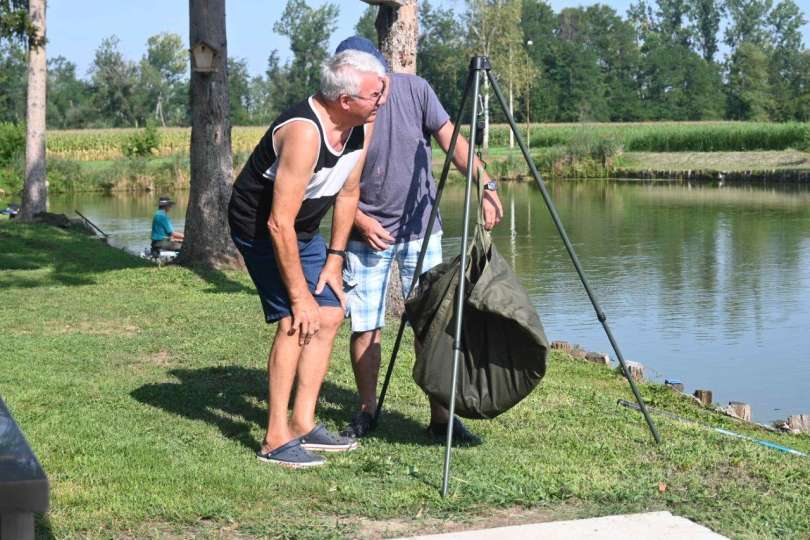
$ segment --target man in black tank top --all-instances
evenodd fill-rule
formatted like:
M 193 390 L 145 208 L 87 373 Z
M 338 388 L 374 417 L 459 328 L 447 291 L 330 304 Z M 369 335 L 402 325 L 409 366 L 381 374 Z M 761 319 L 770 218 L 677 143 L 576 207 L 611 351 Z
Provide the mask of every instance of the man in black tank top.
M 267 323 L 279 322 L 268 361 L 269 405 L 267 432 L 257 456 L 260 460 L 295 468 L 325 464 L 324 459 L 310 451 L 346 451 L 358 447 L 352 438 L 338 436 L 315 424 L 315 405 L 328 364 L 334 339 L 345 314 L 342 274 L 344 252 L 359 199 L 359 180 L 374 117 L 385 96 L 384 68 L 371 54 L 348 50 L 327 60 L 322 67 L 321 91 L 281 114 L 260 141 L 235 181 L 229 207 L 229 222 L 233 240 L 240 251 L 260 297 Z M 320 220 L 334 206 L 331 239 L 328 247 L 318 232 Z M 297 385 L 292 414 L 288 419 L 288 407 L 294 379 Z

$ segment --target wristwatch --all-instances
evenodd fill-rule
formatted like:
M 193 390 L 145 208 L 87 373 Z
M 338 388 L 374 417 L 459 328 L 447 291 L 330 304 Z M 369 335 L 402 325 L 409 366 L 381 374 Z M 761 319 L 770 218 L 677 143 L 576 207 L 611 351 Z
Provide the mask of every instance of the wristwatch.
M 497 187 L 497 182 L 493 179 L 489 179 L 491 180 L 483 185 L 483 189 L 491 191 L 496 191 Z
M 331 254 L 334 255 L 339 256 L 345 259 L 346 258 L 346 254 L 345 250 L 338 250 L 330 248 L 327 248 L 327 254 Z

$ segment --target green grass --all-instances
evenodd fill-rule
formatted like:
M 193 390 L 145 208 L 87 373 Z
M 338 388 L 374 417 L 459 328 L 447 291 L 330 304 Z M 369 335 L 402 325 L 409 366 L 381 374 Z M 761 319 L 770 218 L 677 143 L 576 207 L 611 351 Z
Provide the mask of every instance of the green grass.
M 806 170 L 810 169 L 810 153 L 792 150 L 787 151 L 728 152 L 660 153 L 634 152 L 622 155 L 622 165 L 624 169 L 633 170 L 684 171 L 718 171 L 722 172 L 733 171 L 792 170 L 801 169 Z
M 223 536 L 319 538 L 393 535 L 455 527 L 503 524 L 505 519 L 558 519 L 666 509 L 735 538 L 806 538 L 810 533 L 810 461 L 662 418 L 657 419 L 664 444 L 655 446 L 639 414 L 614 405 L 618 398 L 632 399 L 626 383 L 611 370 L 554 354 L 545 381 L 529 398 L 496 420 L 468 422 L 487 442 L 482 447 L 455 450 L 450 497 L 440 498 L 443 448 L 431 444 L 421 432 L 428 416 L 425 400 L 411 379 L 412 345 L 407 332 L 381 428 L 353 454 L 330 456 L 327 467 L 310 471 L 287 471 L 257 462 L 253 455 L 262 436 L 265 419 L 265 358 L 273 330 L 262 322 L 259 305 L 247 276 L 241 273 L 203 273 L 177 267 L 160 268 L 72 232 L 13 223 L 0 223 L 0 286 L 4 307 L 0 319 L 5 354 L 0 357 L 0 391 L 48 473 L 52 488 L 50 512 L 38 520 L 39 533 L 59 537 L 108 537 Z M 318 408 L 319 421 L 339 429 L 349 418 L 355 399 L 345 327 L 338 339 Z M 724 420 L 657 386 L 642 385 L 642 392 L 650 404 L 810 452 L 809 436 L 778 436 Z M 390 327 L 384 337 L 385 357 L 392 340 Z
M 627 152 L 700 152 L 805 149 L 810 149 L 810 123 L 731 122 L 725 121 L 710 122 L 666 122 L 610 123 L 542 124 L 531 124 L 531 147 L 550 147 L 568 144 L 583 133 L 602 138 L 609 137 L 616 138 Z M 490 133 L 492 146 L 506 146 L 508 142 L 508 125 L 494 125 Z M 525 137 L 525 126 L 521 126 L 521 135 Z

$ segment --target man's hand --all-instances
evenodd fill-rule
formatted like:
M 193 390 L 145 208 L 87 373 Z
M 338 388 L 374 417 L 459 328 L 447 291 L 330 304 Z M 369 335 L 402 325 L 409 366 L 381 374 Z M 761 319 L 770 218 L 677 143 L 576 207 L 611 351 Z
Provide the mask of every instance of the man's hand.
M 355 220 L 355 226 L 360 232 L 368 244 L 375 250 L 382 251 L 388 248 L 394 241 L 394 239 L 377 220 L 358 212 L 358 215 Z
M 291 300 L 291 306 L 292 316 L 291 327 L 288 335 L 292 336 L 297 330 L 299 333 L 299 346 L 303 346 L 309 344 L 313 336 L 319 331 L 320 321 L 319 307 L 313 296 L 309 291 L 305 291 L 297 300 Z
M 503 209 L 496 191 L 484 190 L 483 193 L 483 202 L 482 200 L 484 219 L 484 227 L 486 230 L 490 230 L 501 221 L 503 214 Z
M 345 314 L 346 308 L 346 298 L 343 289 L 343 277 L 342 270 L 343 258 L 335 255 L 328 255 L 326 263 L 320 275 L 315 291 L 316 294 L 320 294 L 328 284 L 339 299 L 341 307 Z

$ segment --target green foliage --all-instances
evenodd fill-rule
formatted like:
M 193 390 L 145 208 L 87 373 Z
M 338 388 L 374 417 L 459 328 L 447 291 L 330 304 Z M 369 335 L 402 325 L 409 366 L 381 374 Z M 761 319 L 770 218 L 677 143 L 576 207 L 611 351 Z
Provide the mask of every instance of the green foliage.
M 11 42 L 7 44 L 0 40 L 0 122 L 12 122 L 21 123 L 26 121 L 27 65 L 26 50 L 16 42 Z
M 453 114 L 458 109 L 466 76 L 468 58 L 458 52 L 465 48 L 464 32 L 460 23 L 449 9 L 435 9 L 429 1 L 420 2 L 420 26 L 423 30 L 419 38 L 417 49 L 417 73 L 428 81 L 436 92 L 446 110 Z
M 91 67 L 91 79 L 93 87 L 93 104 L 99 116 L 114 127 L 135 126 L 137 121 L 136 113 L 137 109 L 136 98 L 138 79 L 137 65 L 125 59 L 119 48 L 120 41 L 115 35 L 103 40 L 100 46 L 96 51 L 93 63 Z
M 8 165 L 15 157 L 24 153 L 26 133 L 24 125 L 5 122 L 0 122 L 0 168 Z
M 769 59 L 764 49 L 752 43 L 744 42 L 737 49 L 732 56 L 729 68 L 728 99 L 727 110 L 729 118 L 741 120 L 763 121 L 769 118 L 768 111 L 773 108 L 772 94 L 768 76 L 768 67 Z
M 47 118 L 48 129 L 62 129 L 70 127 L 85 127 L 90 123 L 94 115 L 90 102 L 90 89 L 88 83 L 77 78 L 76 71 L 76 65 L 62 56 L 48 59 Z
M 373 43 L 377 44 L 378 38 L 375 23 L 378 12 L 378 6 L 368 5 L 355 26 L 355 34 L 367 38 Z M 421 3 L 424 5 L 425 1 Z
M 154 123 L 150 122 L 143 130 L 133 133 L 122 147 L 123 154 L 128 157 L 145 157 L 153 154 L 160 148 L 160 136 Z
M 293 56 L 291 63 L 285 67 L 286 94 L 278 94 L 280 98 L 280 110 L 291 106 L 318 89 L 321 63 L 330 55 L 328 46 L 331 35 L 334 32 L 339 11 L 337 4 L 327 3 L 316 9 L 309 7 L 304 0 L 288 0 L 280 19 L 273 26 L 273 31 L 288 38 Z
M 49 193 L 67 193 L 77 191 L 92 191 L 98 188 L 94 185 L 82 178 L 82 171 L 79 163 L 73 160 L 53 159 L 47 161 L 47 171 L 48 187 Z
M 0 0 L 0 40 L 8 39 L 13 40 L 17 40 L 26 42 L 30 40 L 36 35 L 36 31 L 29 16 L 27 0 Z

